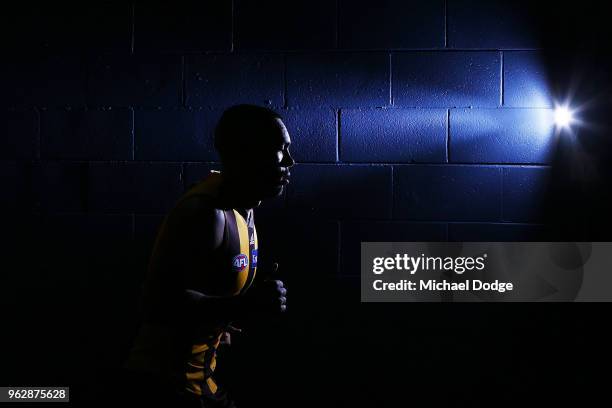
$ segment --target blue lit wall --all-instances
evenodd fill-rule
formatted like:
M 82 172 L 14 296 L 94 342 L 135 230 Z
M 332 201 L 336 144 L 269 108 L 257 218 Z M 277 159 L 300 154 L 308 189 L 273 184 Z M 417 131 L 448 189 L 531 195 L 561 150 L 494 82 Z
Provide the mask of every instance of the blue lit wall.
M 0 79 L 0 169 L 7 261 L 19 266 L 5 274 L 4 302 L 21 302 L 24 296 L 82 301 L 91 308 L 94 319 L 113 320 L 114 332 L 131 329 L 137 295 L 157 226 L 185 188 L 219 166 L 210 135 L 221 110 L 238 102 L 270 106 L 281 113 L 291 134 L 296 165 L 286 195 L 263 206 L 256 214 L 262 260 L 278 260 L 293 294 L 294 311 L 308 322 L 295 331 L 317 345 L 324 343 L 307 325 L 334 323 L 337 315 L 321 309 L 310 314 L 312 298 L 333 299 L 335 287 L 320 284 L 326 278 L 335 278 L 356 302 L 360 241 L 530 240 L 545 237 L 544 207 L 557 151 L 551 108 L 558 84 L 552 83 L 550 60 L 543 48 L 563 48 L 568 38 L 555 25 L 537 25 L 543 9 L 528 8 L 534 2 L 437 0 L 421 1 L 194 1 L 154 5 L 148 1 L 10 6 L 4 14 L 2 43 L 6 49 Z M 70 340 L 49 338 L 59 352 L 107 341 L 97 357 L 102 365 L 115 366 L 129 341 L 113 338 L 113 331 L 87 331 L 83 339 L 76 328 Z M 112 311 L 96 303 L 111 296 L 116 303 Z M 70 361 L 67 369 L 81 369 L 83 362 Z M 49 368 L 62 364 L 47 356 Z M 608 37 L 593 36 L 589 45 Z
M 107 225 L 109 217 L 121 229 L 133 229 L 134 237 L 151 236 L 160 218 L 187 186 L 218 166 L 210 133 L 221 111 L 232 104 L 248 102 L 276 108 L 285 118 L 298 164 L 286 196 L 260 211 L 262 235 L 271 230 L 263 244 L 274 241 L 273 227 L 280 216 L 286 216 L 304 236 L 313 236 L 311 252 L 329 253 L 323 268 L 329 275 L 358 273 L 350 264 L 360 248 L 354 243 L 366 239 L 385 239 L 388 233 L 405 240 L 528 239 L 540 229 L 541 218 L 531 208 L 539 206 L 554 149 L 550 89 L 529 14 L 518 12 L 514 2 L 498 3 L 435 0 L 430 2 L 311 1 L 288 5 L 283 2 L 216 2 L 189 2 L 178 7 L 140 4 L 84 6 L 68 15 L 66 10 L 50 7 L 16 9 L 12 27 L 22 36 L 15 42 L 15 57 L 7 61 L 2 79 L 5 133 L 2 166 L 12 188 L 4 190 L 8 207 L 43 217 L 43 224 L 60 213 L 69 222 Z

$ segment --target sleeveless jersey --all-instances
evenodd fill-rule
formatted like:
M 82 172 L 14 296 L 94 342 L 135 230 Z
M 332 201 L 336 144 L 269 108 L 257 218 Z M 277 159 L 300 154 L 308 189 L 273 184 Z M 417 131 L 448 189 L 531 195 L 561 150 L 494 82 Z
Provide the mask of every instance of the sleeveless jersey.
M 128 369 L 146 371 L 169 377 L 179 392 L 186 392 L 197 395 L 214 395 L 218 388 L 213 376 L 216 365 L 217 350 L 226 326 L 202 329 L 198 327 L 198 316 L 196 311 L 181 314 L 183 309 L 173 309 L 169 301 L 180 298 L 180 293 L 190 289 L 214 296 L 234 296 L 244 293 L 252 284 L 256 275 L 258 240 L 251 209 L 246 219 L 235 209 L 221 208 L 214 206 L 224 213 L 225 221 L 222 244 L 210 257 L 202 260 L 202 273 L 198 275 L 198 283 L 201 287 L 181 287 L 180 279 L 173 275 L 172 265 L 177 263 L 172 257 L 171 243 L 177 237 L 169 237 L 167 224 L 172 211 L 167 215 L 159 228 L 149 263 L 147 278 L 144 287 L 142 305 L 145 317 L 126 363 Z M 207 196 L 215 204 L 222 177 L 221 172 L 211 171 L 208 177 L 191 187 L 175 204 L 175 209 L 186 199 L 196 196 Z

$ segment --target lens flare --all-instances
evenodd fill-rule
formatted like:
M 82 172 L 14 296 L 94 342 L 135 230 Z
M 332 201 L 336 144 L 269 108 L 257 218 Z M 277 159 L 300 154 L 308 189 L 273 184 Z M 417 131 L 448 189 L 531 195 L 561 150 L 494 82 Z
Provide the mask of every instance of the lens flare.
M 564 105 L 555 107 L 554 116 L 554 120 L 556 125 L 560 128 L 568 128 L 574 120 L 573 112 L 569 108 L 568 106 L 562 106 Z

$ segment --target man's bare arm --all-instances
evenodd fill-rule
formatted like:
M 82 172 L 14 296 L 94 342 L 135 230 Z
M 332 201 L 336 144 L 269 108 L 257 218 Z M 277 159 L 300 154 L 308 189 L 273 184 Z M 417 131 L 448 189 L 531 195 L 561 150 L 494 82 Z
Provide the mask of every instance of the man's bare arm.
M 169 231 L 176 243 L 174 254 L 176 266 L 183 289 L 181 301 L 185 313 L 197 319 L 199 325 L 215 327 L 222 323 L 239 317 L 239 301 L 233 296 L 214 296 L 206 292 L 204 274 L 216 274 L 224 271 L 213 270 L 214 263 L 207 261 L 212 255 L 223 243 L 223 235 L 225 224 L 225 217 L 223 211 L 215 208 L 208 197 L 194 196 L 183 201 L 173 212 L 169 220 Z
M 281 281 L 269 281 L 260 283 L 257 288 L 250 289 L 245 295 L 231 296 L 217 296 L 206 293 L 206 288 L 202 281 L 203 274 L 212 274 L 225 272 L 206 268 L 212 268 L 212 264 L 207 264 L 206 259 L 223 244 L 223 234 L 226 220 L 223 211 L 214 208 L 206 198 L 196 196 L 185 200 L 174 212 L 170 221 L 170 229 L 176 231 L 177 249 L 177 264 L 183 283 L 184 290 L 182 300 L 187 313 L 194 314 L 199 324 L 204 326 L 217 327 L 221 324 L 234 320 L 242 319 L 252 312 L 265 311 L 284 311 L 286 290 Z

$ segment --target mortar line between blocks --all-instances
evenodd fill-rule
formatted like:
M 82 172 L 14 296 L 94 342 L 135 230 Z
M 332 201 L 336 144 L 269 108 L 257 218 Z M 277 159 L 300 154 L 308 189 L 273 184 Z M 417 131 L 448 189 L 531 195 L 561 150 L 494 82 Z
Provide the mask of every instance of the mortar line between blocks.
M 340 220 L 336 220 L 336 224 L 338 241 L 337 267 L 337 271 L 336 276 L 343 277 L 342 262 L 342 249 L 341 251 L 342 245 L 342 224 Z
M 132 2 L 131 7 L 131 28 L 130 49 L 130 54 L 134 55 L 135 35 L 135 13 L 136 7 L 135 2 Z
M 231 9 L 231 17 L 230 26 L 231 24 L 230 33 L 230 53 L 234 53 L 235 29 L 235 2 L 236 1 L 232 0 L 230 5 Z
M 391 217 L 392 221 L 394 219 L 395 211 L 394 199 L 395 195 L 394 176 L 394 166 L 392 165 L 390 166 L 391 170 Z
M 503 107 L 505 102 L 504 99 L 504 88 L 505 84 L 504 71 L 504 52 L 500 50 L 500 106 Z
M 500 169 L 501 179 L 500 183 L 501 187 L 500 190 L 500 194 L 501 200 L 500 198 L 501 216 L 501 222 L 504 222 L 505 218 L 504 211 L 504 169 L 502 166 Z
M 185 55 L 181 56 L 181 105 L 184 109 L 186 106 L 186 60 Z
M 394 106 L 393 96 L 392 89 L 392 84 L 393 78 L 392 74 L 393 70 L 392 65 L 392 52 L 390 52 L 389 55 L 389 102 L 390 106 Z
M 448 7 L 447 5 L 448 1 L 446 0 L 444 2 L 443 8 L 444 16 L 444 48 L 448 48 L 448 20 L 447 11 Z
M 336 140 L 336 162 L 340 164 L 340 154 L 341 132 L 341 110 L 342 109 L 338 108 L 336 114 L 336 133 L 337 131 Z
M 135 112 L 133 107 L 130 107 L 131 115 L 131 139 L 132 143 L 131 156 L 131 160 L 134 161 L 135 159 Z
M 446 162 L 450 164 L 450 109 L 447 109 L 446 116 Z

